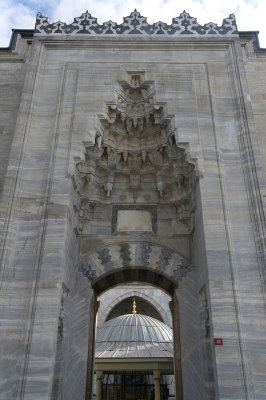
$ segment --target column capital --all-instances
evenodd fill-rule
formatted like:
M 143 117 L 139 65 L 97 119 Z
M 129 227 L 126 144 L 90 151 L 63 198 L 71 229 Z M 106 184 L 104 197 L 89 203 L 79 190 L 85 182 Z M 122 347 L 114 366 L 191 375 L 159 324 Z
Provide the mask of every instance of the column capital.
M 161 371 L 157 370 L 155 370 L 153 371 L 154 379 L 159 379 L 161 374 Z
M 97 379 L 101 379 L 103 374 L 103 372 L 101 371 L 96 371 L 95 370 Z

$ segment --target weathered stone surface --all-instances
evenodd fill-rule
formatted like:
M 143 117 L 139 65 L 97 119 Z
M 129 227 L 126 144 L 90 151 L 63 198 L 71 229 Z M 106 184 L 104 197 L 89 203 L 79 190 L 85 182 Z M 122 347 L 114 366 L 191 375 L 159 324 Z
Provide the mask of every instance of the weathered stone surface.
M 1 285 L 0 298 L 1 334 L 0 400 L 63 399 L 79 400 L 89 398 L 92 384 L 94 329 L 97 306 L 93 288 L 105 298 L 104 290 L 137 277 L 164 290 L 173 297 L 175 348 L 175 363 L 183 377 L 183 400 L 264 400 L 266 391 L 265 244 L 265 222 L 263 206 L 264 178 L 260 155 L 265 153 L 263 101 L 265 52 L 256 53 L 249 37 L 244 38 L 232 31 L 233 19 L 224 23 L 222 32 L 212 25 L 197 28 L 193 41 L 191 35 L 154 34 L 159 25 L 148 26 L 144 34 L 112 34 L 94 31 L 93 35 L 74 34 L 79 23 L 78 18 L 68 33 L 69 25 L 48 24 L 45 18 L 38 22 L 40 32 L 35 34 L 31 48 L 24 37 L 20 39 L 15 50 L 0 52 L 1 85 L 5 85 L 0 116 L 9 139 L 2 144 L 0 181 L 4 182 L 1 203 Z M 113 207 L 152 211 L 152 230 L 117 235 L 113 222 Z M 214 346 L 214 337 L 223 337 L 223 346 Z M 132 107 L 140 97 L 142 101 L 138 112 Z M 112 23 L 110 29 L 118 30 L 119 26 Z M 124 108 L 125 120 L 120 118 Z M 166 305 L 167 294 L 161 303 Z
M 127 231 L 132 232 L 137 231 L 152 231 L 152 224 L 151 213 L 147 211 L 130 210 L 126 211 L 120 210 L 118 211 L 117 226 L 117 231 Z

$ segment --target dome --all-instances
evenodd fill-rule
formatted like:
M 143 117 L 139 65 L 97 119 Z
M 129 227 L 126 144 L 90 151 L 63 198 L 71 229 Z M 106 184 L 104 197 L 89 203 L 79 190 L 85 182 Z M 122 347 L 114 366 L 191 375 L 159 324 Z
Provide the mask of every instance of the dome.
M 97 329 L 95 357 L 98 358 L 124 358 L 147 357 L 166 358 L 173 357 L 173 338 L 172 329 L 157 319 L 145 315 L 137 314 L 127 314 L 107 321 Z

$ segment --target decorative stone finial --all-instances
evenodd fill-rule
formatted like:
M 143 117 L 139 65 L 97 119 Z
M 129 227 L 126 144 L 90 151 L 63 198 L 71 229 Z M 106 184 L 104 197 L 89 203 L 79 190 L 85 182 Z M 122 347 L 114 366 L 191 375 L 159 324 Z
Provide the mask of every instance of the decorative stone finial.
M 132 314 L 136 314 L 137 312 L 136 311 L 136 307 L 135 296 L 133 302 L 133 307 Z

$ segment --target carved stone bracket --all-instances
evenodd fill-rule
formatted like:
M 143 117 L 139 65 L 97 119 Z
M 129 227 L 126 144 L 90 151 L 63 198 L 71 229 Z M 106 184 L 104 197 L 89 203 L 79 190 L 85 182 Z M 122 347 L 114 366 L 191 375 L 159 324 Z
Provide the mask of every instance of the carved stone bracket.
M 114 22 L 110 21 L 99 24 L 96 19 L 87 11 L 79 17 L 75 18 L 73 23 L 69 24 L 59 21 L 50 24 L 48 18 L 39 13 L 37 15 L 35 29 L 35 34 L 65 34 L 69 35 L 78 34 L 101 35 L 120 35 L 124 34 L 137 35 L 167 35 L 171 36 L 186 35 L 237 35 L 238 33 L 234 14 L 230 14 L 229 17 L 225 18 L 221 26 L 211 22 L 203 25 L 198 24 L 196 18 L 192 17 L 184 10 L 179 17 L 173 18 L 171 26 L 163 22 L 158 22 L 151 24 L 147 24 L 147 18 L 142 16 L 136 9 L 128 16 L 124 18 L 123 24 L 118 24 Z
M 191 190 L 191 193 L 189 197 L 183 199 L 175 204 L 176 210 L 176 217 L 178 222 L 183 224 L 187 226 L 187 227 L 190 232 L 193 230 L 194 224 L 194 218 L 196 207 L 196 203 L 193 190 Z
M 75 194 L 73 197 L 74 223 L 74 228 L 77 234 L 78 234 L 82 233 L 83 229 L 83 224 L 84 222 L 92 219 L 96 204 L 95 202 L 91 202 L 88 198 L 81 195 L 79 191 L 76 190 Z

